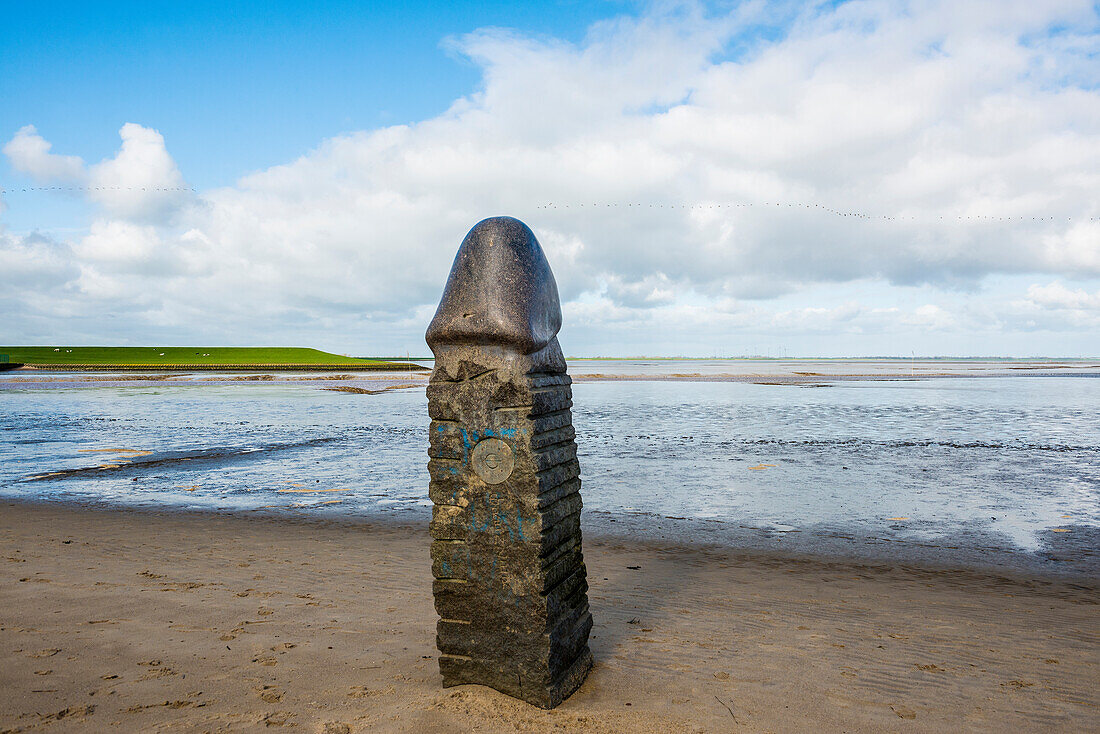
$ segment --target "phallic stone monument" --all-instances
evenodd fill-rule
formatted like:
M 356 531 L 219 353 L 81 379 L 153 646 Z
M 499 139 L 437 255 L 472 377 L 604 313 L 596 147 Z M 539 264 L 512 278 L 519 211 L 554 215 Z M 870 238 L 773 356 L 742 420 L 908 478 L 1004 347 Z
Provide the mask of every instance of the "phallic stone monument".
M 579 469 L 571 417 L 571 380 L 556 336 L 562 321 L 556 282 L 538 241 L 526 224 L 505 216 L 479 222 L 462 241 L 437 311 L 425 336 L 436 358 L 429 384 L 431 533 L 435 607 L 439 615 L 437 641 L 443 685 L 481 684 L 547 709 L 555 707 L 579 686 L 593 663 L 587 642 L 591 626 L 579 522 L 581 507 Z

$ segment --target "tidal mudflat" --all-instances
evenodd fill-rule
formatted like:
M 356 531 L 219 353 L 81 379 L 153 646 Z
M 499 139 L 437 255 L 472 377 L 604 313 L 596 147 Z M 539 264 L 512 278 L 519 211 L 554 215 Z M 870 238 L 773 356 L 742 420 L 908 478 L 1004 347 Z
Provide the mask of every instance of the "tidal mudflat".
M 124 375 L 9 373 L 0 379 L 0 597 L 6 602 L 0 616 L 0 731 L 178 727 L 210 730 L 293 725 L 316 731 L 427 731 L 480 730 L 677 731 L 1091 730 L 1100 727 L 1099 662 L 1100 386 L 1094 366 L 996 365 L 954 375 L 943 365 L 838 368 L 797 368 L 625 364 L 578 362 L 574 388 L 596 665 L 588 682 L 558 710 L 543 713 L 481 687 L 438 688 L 428 553 L 424 382 L 407 376 L 172 374 L 161 380 L 133 380 Z
M 1100 370 L 1092 363 L 859 362 L 575 361 L 574 415 L 581 461 L 586 527 L 637 537 L 696 539 L 727 546 L 1100 577 Z M 0 495 L 12 498 L 151 508 L 427 519 L 425 378 L 407 375 L 178 373 L 150 381 L 147 375 L 16 373 L 0 377 Z

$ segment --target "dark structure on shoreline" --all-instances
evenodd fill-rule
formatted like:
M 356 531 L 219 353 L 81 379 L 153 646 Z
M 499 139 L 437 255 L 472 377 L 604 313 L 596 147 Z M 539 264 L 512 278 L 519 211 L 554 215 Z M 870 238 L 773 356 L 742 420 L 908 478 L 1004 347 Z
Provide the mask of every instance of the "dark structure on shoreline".
M 435 606 L 440 616 L 437 639 L 444 686 L 480 683 L 544 708 L 554 708 L 580 685 L 593 662 L 587 643 L 592 624 L 587 597 L 586 573 L 581 551 L 579 473 L 571 416 L 571 383 L 556 335 L 562 323 L 556 282 L 532 230 L 516 219 L 501 217 L 481 221 L 468 233 L 455 259 L 441 302 L 425 338 L 437 358 L 428 388 L 430 424 L 430 495 L 434 505 L 431 527 Z

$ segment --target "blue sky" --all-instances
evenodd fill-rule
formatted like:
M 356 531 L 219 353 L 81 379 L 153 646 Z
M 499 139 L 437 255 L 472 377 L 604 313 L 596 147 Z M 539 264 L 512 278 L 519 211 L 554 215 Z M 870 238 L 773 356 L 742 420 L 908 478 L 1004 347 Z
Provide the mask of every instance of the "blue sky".
M 306 344 L 356 354 L 417 352 L 455 249 L 467 229 L 484 216 L 509 213 L 530 223 L 548 252 L 566 303 L 562 345 L 573 355 L 947 354 L 1100 356 L 1100 41 L 1096 4 L 1088 2 L 863 2 L 840 3 L 160 3 L 7 3 L 0 6 L 0 187 L 0 339 L 4 343 Z M 22 192 L 28 186 L 76 190 Z
M 292 160 L 318 146 L 322 140 L 342 133 L 416 121 L 438 115 L 479 84 L 479 68 L 448 49 L 447 39 L 487 26 L 515 28 L 572 41 L 581 41 L 591 22 L 635 8 L 628 2 L 458 2 L 406 3 L 318 2 L 67 2 L 3 3 L 0 31 L 0 97 L 0 129 L 6 136 L 31 123 L 58 148 L 94 161 L 111 156 L 119 146 L 114 131 L 134 120 L 160 131 L 171 143 L 171 152 L 193 187 L 229 186 L 243 174 Z M 10 226 L 49 226 L 58 202 L 26 196 L 9 215 Z M 10 186 L 33 183 L 0 160 L 0 179 Z

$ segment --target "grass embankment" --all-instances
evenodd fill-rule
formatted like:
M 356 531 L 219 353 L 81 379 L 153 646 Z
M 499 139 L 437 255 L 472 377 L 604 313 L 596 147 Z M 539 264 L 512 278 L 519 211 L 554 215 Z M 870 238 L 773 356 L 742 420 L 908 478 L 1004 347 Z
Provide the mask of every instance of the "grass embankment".
M 73 370 L 124 369 L 148 369 L 229 370 L 233 369 L 298 370 L 416 370 L 424 368 L 414 364 L 348 357 L 307 348 L 267 347 L 113 347 L 83 346 L 63 347 L 41 346 L 0 346 L 0 355 L 7 355 L 8 362 L 38 368 Z

